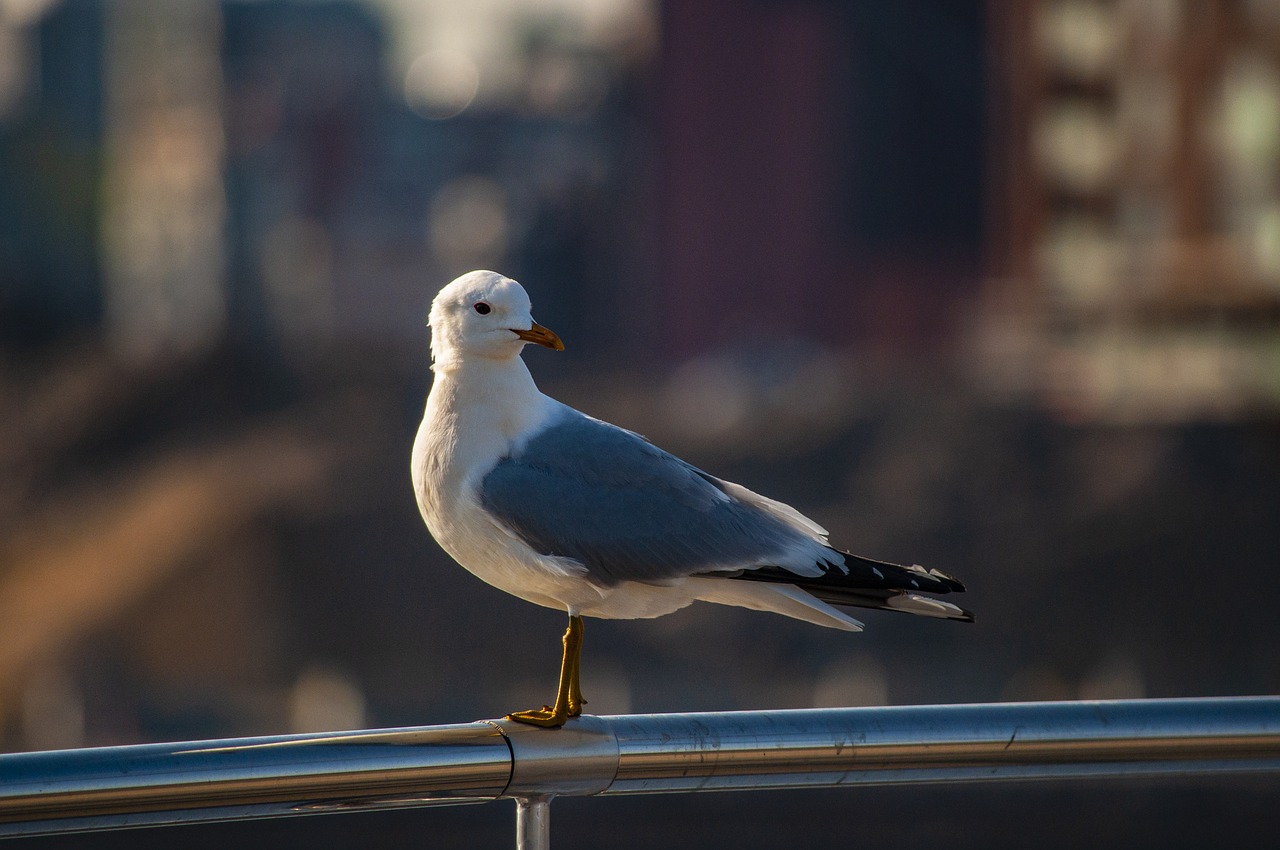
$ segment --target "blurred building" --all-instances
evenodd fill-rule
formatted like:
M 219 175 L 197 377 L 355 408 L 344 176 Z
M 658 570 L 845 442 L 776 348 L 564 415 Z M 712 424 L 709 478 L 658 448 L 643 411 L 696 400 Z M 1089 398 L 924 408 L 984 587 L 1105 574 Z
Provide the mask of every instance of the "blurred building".
M 1176 2 L 1172 0 L 1042 0 L 1031 4 L 991 4 L 995 119 L 989 307 L 985 344 L 996 382 L 1030 395 L 1069 419 L 1141 422 L 1274 416 L 1280 405 L 1280 7 L 1268 2 Z
M 115 350 L 132 358 L 149 358 L 206 350 L 224 334 L 226 320 L 224 141 L 219 4 L 210 0 L 174 4 L 142 0 L 103 4 L 105 54 L 101 77 L 105 117 L 100 221 L 106 334 Z
M 494 267 L 541 284 L 540 306 L 560 313 L 566 336 L 583 340 L 622 295 L 645 288 L 648 265 L 618 261 L 649 253 L 644 206 L 629 200 L 652 172 L 638 78 L 652 51 L 635 3 L 619 2 L 611 14 L 586 13 L 581 3 L 524 10 L 493 3 L 464 14 L 446 3 L 248 2 L 165 4 L 69 1 L 0 4 L 0 47 L 10 46 L 0 70 L 0 271 L 0 318 L 8 340 L 41 343 L 77 327 L 102 327 L 118 350 L 143 354 L 189 352 L 215 345 L 228 333 L 241 343 L 292 347 L 341 339 L 414 345 L 421 341 L 430 296 L 441 283 L 470 268 Z M 437 39 L 405 69 L 396 64 L 405 17 Z M 460 20 L 482 30 L 466 39 Z M 504 45 L 497 55 L 478 45 Z
M 984 230 L 986 7 L 981 3 L 851 3 L 712 0 L 662 5 L 659 280 L 664 328 L 678 357 L 745 345 L 764 350 L 793 338 L 815 340 L 835 350 L 885 346 L 897 351 L 949 349 L 962 325 L 962 306 L 981 279 Z
M 0 336 L 11 345 L 45 345 L 69 333 L 98 327 L 103 315 L 97 188 L 102 166 L 104 21 L 102 8 L 96 3 L 75 0 L 67 3 L 3 4 L 0 8 L 0 180 Z

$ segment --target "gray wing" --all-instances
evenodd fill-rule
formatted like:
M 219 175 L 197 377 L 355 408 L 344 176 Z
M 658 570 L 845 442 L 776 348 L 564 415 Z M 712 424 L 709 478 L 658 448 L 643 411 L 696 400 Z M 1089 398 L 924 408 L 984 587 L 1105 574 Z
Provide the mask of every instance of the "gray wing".
M 531 439 L 519 451 L 503 459 L 481 480 L 481 504 L 536 551 L 582 562 L 594 580 L 608 586 L 624 581 L 656 581 L 712 571 L 767 565 L 798 540 L 799 533 L 764 511 L 730 497 L 718 480 L 629 432 L 573 411 Z

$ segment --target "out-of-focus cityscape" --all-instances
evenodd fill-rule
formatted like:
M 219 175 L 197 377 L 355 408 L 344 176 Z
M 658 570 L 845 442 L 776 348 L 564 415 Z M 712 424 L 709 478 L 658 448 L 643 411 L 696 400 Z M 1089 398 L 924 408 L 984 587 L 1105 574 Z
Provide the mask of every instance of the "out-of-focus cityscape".
M 568 351 L 525 355 L 542 388 L 578 408 L 633 429 L 711 472 L 797 506 L 859 554 L 938 567 L 964 578 L 976 626 L 869 615 L 866 634 L 847 636 L 769 615 L 701 605 L 655 621 L 588 623 L 583 684 L 593 713 L 1274 693 L 1280 690 L 1280 623 L 1266 587 L 1280 560 L 1280 10 L 1272 0 L 885 0 L 366 0 L 0 0 L 0 749 L 10 751 L 473 720 L 546 701 L 556 673 L 563 614 L 531 606 L 480 583 L 442 554 L 420 522 L 409 485 L 408 455 L 430 379 L 426 314 L 434 292 L 462 271 L 490 267 L 520 279 Z M 1265 846 L 1278 822 L 1260 782 L 1033 791 L 893 789 L 564 804 L 556 833 L 565 846 L 845 846 L 851 831 L 890 846 L 1078 846 Z M 352 822 L 368 847 L 435 835 L 451 847 L 509 843 L 509 813 L 432 811 L 237 832 L 181 830 L 185 845 L 350 846 Z

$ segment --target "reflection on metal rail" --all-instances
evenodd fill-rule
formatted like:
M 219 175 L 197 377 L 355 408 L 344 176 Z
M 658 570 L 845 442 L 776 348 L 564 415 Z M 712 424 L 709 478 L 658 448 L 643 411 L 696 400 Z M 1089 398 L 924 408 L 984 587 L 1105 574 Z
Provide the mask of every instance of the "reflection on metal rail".
M 555 731 L 503 721 L 415 728 L 0 755 L 0 836 L 93 830 L 138 825 L 254 818 L 517 798 L 520 846 L 546 847 L 549 800 L 554 796 L 983 780 L 1280 771 L 1280 697 L 999 704 L 582 717 Z

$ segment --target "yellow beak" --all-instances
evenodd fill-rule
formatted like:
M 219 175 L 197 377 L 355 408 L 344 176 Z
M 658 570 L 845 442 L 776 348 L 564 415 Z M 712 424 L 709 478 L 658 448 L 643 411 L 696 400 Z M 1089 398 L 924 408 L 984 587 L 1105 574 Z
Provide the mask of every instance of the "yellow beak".
M 511 329 L 515 334 L 524 341 L 535 343 L 556 351 L 566 350 L 564 344 L 557 334 L 547 328 L 540 325 L 535 322 L 529 330 L 523 330 Z

